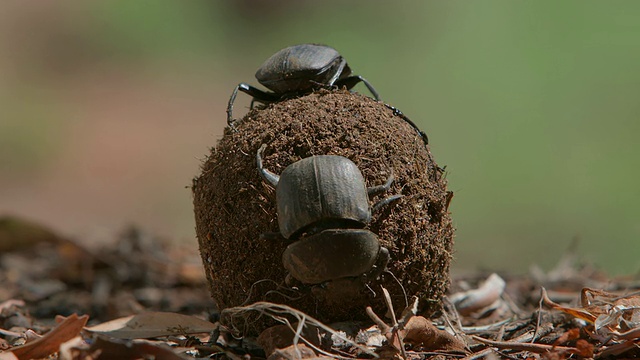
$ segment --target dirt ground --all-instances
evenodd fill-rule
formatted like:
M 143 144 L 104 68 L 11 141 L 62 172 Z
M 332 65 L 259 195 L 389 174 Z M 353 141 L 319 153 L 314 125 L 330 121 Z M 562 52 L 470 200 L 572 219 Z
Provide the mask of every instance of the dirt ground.
M 485 357 L 515 359 L 614 358 L 634 358 L 640 355 L 637 344 L 640 340 L 639 297 L 640 282 L 633 278 L 612 279 L 588 266 L 582 265 L 568 252 L 551 271 L 536 270 L 526 275 L 477 273 L 454 279 L 437 312 L 428 320 L 410 310 L 395 309 L 395 319 L 390 313 L 368 312 L 370 319 L 365 321 L 324 324 L 298 310 L 275 303 L 261 302 L 224 310 L 233 314 L 252 312 L 284 324 L 267 329 L 258 337 L 242 337 L 216 322 L 220 315 L 209 295 L 204 274 L 195 249 L 178 248 L 140 229 L 131 228 L 101 247 L 85 248 L 40 225 L 17 218 L 1 218 L 0 226 L 0 359 L 52 358 L 73 359 L 146 358 L 184 359 L 193 358 L 268 358 L 277 359 L 318 356 L 341 358 L 472 359 Z

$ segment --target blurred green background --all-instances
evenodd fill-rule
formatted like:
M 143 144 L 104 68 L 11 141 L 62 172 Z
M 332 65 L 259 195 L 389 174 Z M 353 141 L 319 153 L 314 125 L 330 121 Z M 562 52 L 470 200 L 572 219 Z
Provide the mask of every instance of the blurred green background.
M 454 271 L 488 269 L 526 271 L 531 264 L 552 267 L 574 238 L 579 239 L 578 255 L 616 275 L 640 271 L 639 175 L 640 95 L 640 1 L 393 1 L 163 1 L 3 1 L 0 26 L 0 212 L 27 216 L 80 239 L 94 239 L 132 223 L 180 241 L 195 242 L 190 190 L 186 187 L 198 172 L 200 162 L 220 137 L 225 123 L 225 107 L 232 88 L 241 80 L 257 85 L 254 74 L 263 61 L 280 48 L 299 43 L 312 42 L 332 45 L 345 56 L 352 68 L 375 86 L 385 101 L 401 109 L 429 134 L 432 151 L 439 164 L 447 166 L 450 189 L 456 192 L 451 208 L 457 230 Z M 239 115 L 250 102 L 243 94 L 236 108 Z

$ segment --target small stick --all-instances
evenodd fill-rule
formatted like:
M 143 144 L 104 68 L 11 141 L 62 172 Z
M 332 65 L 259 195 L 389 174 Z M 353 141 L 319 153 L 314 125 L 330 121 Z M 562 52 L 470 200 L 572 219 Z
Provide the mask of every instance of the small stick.
M 550 345 L 531 343 L 503 342 L 505 341 L 494 341 L 486 339 L 473 335 L 470 336 L 476 341 L 501 349 L 521 351 L 527 351 L 537 353 L 544 353 L 552 351 L 568 352 L 574 354 L 582 354 L 578 349 L 571 347 L 556 346 Z
M 539 301 L 538 314 L 537 321 L 535 329 L 534 334 L 530 342 L 533 344 L 537 336 L 541 321 L 542 313 L 543 298 L 541 294 L 541 297 Z
M 370 318 L 380 329 L 381 333 L 385 334 L 390 331 L 391 327 L 390 327 L 382 320 L 375 313 L 369 305 L 365 310 L 367 314 Z
M 383 287 L 381 287 L 383 292 L 385 302 L 391 315 L 391 318 L 394 326 L 398 325 L 397 324 L 397 319 L 394 311 L 392 302 L 390 298 L 390 295 L 387 289 Z
M 398 345 L 401 355 L 403 359 L 408 359 L 405 351 L 403 339 L 399 331 L 403 328 L 404 324 L 399 325 L 394 311 L 392 302 L 389 293 L 387 289 L 381 286 L 386 304 L 391 314 L 392 319 L 393 323 L 393 327 L 391 329 L 391 333 L 391 337 L 396 337 L 398 341 Z M 391 341 L 391 338 L 388 339 Z
M 463 327 L 461 323 L 460 316 L 455 306 L 448 296 L 447 297 L 446 295 L 442 297 L 443 304 L 446 306 L 446 310 L 448 310 L 448 312 L 451 312 L 451 316 L 456 325 L 459 329 L 462 329 Z
M 494 352 L 495 351 L 491 348 L 487 348 L 482 350 L 465 357 L 461 360 L 473 360 L 483 358 L 490 354 Z

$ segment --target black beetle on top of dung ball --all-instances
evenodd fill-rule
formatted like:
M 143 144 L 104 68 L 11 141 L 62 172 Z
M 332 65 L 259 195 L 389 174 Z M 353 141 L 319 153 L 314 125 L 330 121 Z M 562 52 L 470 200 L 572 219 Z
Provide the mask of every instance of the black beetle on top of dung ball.
M 394 195 L 378 201 L 371 209 L 369 205 L 369 196 L 388 190 L 393 182 L 393 174 L 388 178 L 385 184 L 373 187 L 367 187 L 363 176 L 355 164 L 345 157 L 332 155 L 316 155 L 295 162 L 286 167 L 280 176 L 274 174 L 262 166 L 262 153 L 267 146 L 263 144 L 256 154 L 256 161 L 259 172 L 263 179 L 276 188 L 277 211 L 279 227 L 282 236 L 292 242 L 283 253 L 283 265 L 294 278 L 305 284 L 320 284 L 330 281 L 346 281 L 357 287 L 358 282 L 367 283 L 370 279 L 374 279 L 384 271 L 389 260 L 389 251 L 381 246 L 375 234 L 364 228 L 371 220 L 371 213 L 396 200 L 400 199 L 403 195 Z
M 269 103 L 310 93 L 314 90 L 321 88 L 337 87 L 344 86 L 348 89 L 353 88 L 358 82 L 363 82 L 371 92 L 376 100 L 379 100 L 379 95 L 370 83 L 360 75 L 351 75 L 351 71 L 345 59 L 334 49 L 328 46 L 312 44 L 302 44 L 288 47 L 277 52 L 264 62 L 255 75 L 258 82 L 273 92 L 266 92 L 245 83 L 238 84 L 232 93 L 227 108 L 227 125 L 232 126 L 235 121 L 232 114 L 233 105 L 238 91 L 244 92 L 252 96 L 254 101 Z
M 344 58 L 333 48 L 325 45 L 313 44 L 302 44 L 288 47 L 279 51 L 266 60 L 256 72 L 255 76 L 259 83 L 271 90 L 271 92 L 266 92 L 246 83 L 240 83 L 234 89 L 230 97 L 227 108 L 227 123 L 233 130 L 236 120 L 232 117 L 233 106 L 239 90 L 253 97 L 252 103 L 257 102 L 267 104 L 308 94 L 316 90 L 345 87 L 348 91 L 361 82 L 366 86 L 376 100 L 379 100 L 379 95 L 372 85 L 360 75 L 352 75 L 352 71 Z M 416 124 L 395 107 L 385 104 L 389 109 L 393 110 L 395 115 L 400 117 L 414 128 L 422 138 L 424 142 L 428 145 L 428 136 L 418 128 Z

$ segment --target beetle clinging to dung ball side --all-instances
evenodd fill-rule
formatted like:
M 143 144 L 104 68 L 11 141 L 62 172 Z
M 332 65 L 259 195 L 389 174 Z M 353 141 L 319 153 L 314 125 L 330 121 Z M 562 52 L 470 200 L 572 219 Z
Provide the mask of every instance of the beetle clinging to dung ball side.
M 317 155 L 302 159 L 287 166 L 281 175 L 276 175 L 263 167 L 262 154 L 267 145 L 263 144 L 256 154 L 256 163 L 261 177 L 276 188 L 277 211 L 279 227 L 282 236 L 291 242 L 283 252 L 283 265 L 293 277 L 305 284 L 321 284 L 325 282 L 351 278 L 366 282 L 370 279 L 374 279 L 385 269 L 389 259 L 389 251 L 381 246 L 375 234 L 364 228 L 371 220 L 372 211 L 369 205 L 369 196 L 388 190 L 393 182 L 393 175 L 389 176 L 385 184 L 373 187 L 367 187 L 363 176 L 355 164 L 345 157 L 332 155 Z M 400 199 L 403 195 L 393 195 L 377 202 L 373 207 L 373 212 L 383 206 Z

